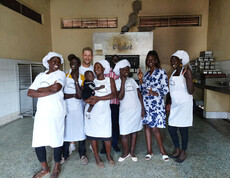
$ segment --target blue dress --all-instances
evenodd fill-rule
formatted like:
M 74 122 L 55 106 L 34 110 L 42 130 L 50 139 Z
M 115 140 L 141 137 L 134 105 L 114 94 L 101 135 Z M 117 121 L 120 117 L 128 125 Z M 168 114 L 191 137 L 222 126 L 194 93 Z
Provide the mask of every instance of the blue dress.
M 141 92 L 142 92 L 146 115 L 143 119 L 143 125 L 147 125 L 152 128 L 154 127 L 161 128 L 165 128 L 166 124 L 165 118 L 166 118 L 164 102 L 164 98 L 163 97 L 169 92 L 168 85 L 168 79 L 165 70 L 158 68 L 156 69 L 155 69 L 151 75 L 152 76 L 149 75 L 150 71 L 146 72 L 143 79 L 143 83 L 140 87 Z M 160 96 L 156 96 L 148 95 L 148 90 L 146 89 L 150 89 L 151 87 L 153 92 L 157 92 Z

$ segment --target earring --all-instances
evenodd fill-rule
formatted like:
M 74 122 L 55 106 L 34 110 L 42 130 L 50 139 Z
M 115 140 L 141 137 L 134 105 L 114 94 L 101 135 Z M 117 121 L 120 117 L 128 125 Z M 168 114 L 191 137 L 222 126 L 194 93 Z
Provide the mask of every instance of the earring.
M 182 64 L 180 64 L 180 67 L 182 67 Z

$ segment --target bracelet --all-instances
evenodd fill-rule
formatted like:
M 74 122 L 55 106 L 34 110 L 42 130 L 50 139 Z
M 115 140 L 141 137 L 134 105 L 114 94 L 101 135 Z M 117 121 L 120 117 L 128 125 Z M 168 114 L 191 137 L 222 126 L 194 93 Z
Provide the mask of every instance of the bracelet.
M 77 84 L 78 84 L 78 81 L 74 82 Z

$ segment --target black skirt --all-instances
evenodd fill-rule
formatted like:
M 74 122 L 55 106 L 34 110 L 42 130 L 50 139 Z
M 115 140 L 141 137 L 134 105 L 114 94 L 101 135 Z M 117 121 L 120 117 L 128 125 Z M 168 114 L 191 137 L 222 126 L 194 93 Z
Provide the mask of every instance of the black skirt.
M 87 136 L 87 140 L 98 140 L 107 141 L 111 141 L 111 137 L 105 137 L 107 138 L 103 137 L 95 137 Z

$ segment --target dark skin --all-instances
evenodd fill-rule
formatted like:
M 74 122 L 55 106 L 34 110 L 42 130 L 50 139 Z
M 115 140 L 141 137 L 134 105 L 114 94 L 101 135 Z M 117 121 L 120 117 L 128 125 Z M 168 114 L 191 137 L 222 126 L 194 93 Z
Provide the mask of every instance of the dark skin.
M 64 99 L 74 98 L 79 99 L 81 99 L 82 95 L 82 91 L 81 87 L 80 87 L 78 82 L 79 74 L 79 68 L 81 64 L 80 61 L 76 60 L 78 59 L 73 58 L 70 62 L 70 68 L 72 69 L 71 74 L 72 77 L 74 81 L 76 92 L 76 94 L 64 94 Z
M 111 66 L 114 70 L 114 68 L 117 62 L 119 62 L 119 57 L 118 56 L 114 56 L 111 61 Z
M 59 82 L 58 84 L 55 80 L 54 84 L 51 85 L 47 87 L 40 88 L 36 90 L 29 89 L 27 95 L 34 98 L 37 98 L 52 95 L 50 94 L 54 94 L 60 91 L 62 87 L 62 86 Z M 49 66 L 49 71 L 46 73 L 49 74 L 56 71 L 60 68 L 61 64 L 61 62 L 60 58 L 56 57 L 51 58 L 48 62 Z
M 151 144 L 152 138 L 152 133 L 153 133 L 156 139 L 160 149 L 161 154 L 163 155 L 167 155 L 167 154 L 164 148 L 161 134 L 160 129 L 155 127 L 154 128 L 150 128 L 150 127 L 146 125 L 144 128 L 145 128 L 145 135 L 147 146 L 147 154 L 148 154 L 152 155 L 153 153 Z M 156 65 L 157 59 L 155 55 L 151 55 L 147 57 L 146 62 L 147 68 L 149 68 L 150 74 L 149 72 L 150 77 L 156 68 L 157 69 Z M 138 77 L 141 85 L 142 83 L 143 85 L 143 74 L 140 68 L 139 69 Z M 155 92 L 152 91 L 152 88 L 146 90 L 148 90 L 148 95 L 157 96 L 159 96 L 159 94 Z
M 58 84 L 55 80 L 54 84 L 47 87 L 40 88 L 36 90 L 29 89 L 27 95 L 31 97 L 37 98 L 51 95 L 56 93 L 60 91 L 62 87 L 62 86 L 59 82 Z M 56 57 L 54 57 L 49 60 L 48 61 L 49 67 L 49 71 L 46 73 L 49 74 L 56 71 L 60 68 L 61 64 L 61 62 L 60 58 Z M 48 162 L 41 162 L 42 170 L 47 170 L 49 169 L 47 163 Z M 59 171 L 59 168 L 60 162 L 55 162 L 54 170 L 52 171 L 57 172 Z
M 190 95 L 192 95 L 194 92 L 194 87 L 192 79 L 192 73 L 190 67 L 185 66 L 184 69 L 184 76 L 186 80 L 187 90 Z M 173 76 L 179 76 L 182 69 L 182 60 L 175 56 L 172 56 L 170 59 L 171 66 L 172 66 L 175 71 L 176 69 L 176 71 Z M 175 152 L 171 155 L 174 157 L 178 157 L 179 159 L 184 160 L 186 158 L 186 154 L 185 150 L 181 150 L 180 148 L 177 148 L 173 151 Z M 167 105 L 166 106 L 166 112 L 169 113 L 170 111 L 171 104 L 171 100 L 170 93 L 168 93 L 167 98 L 167 102 L 166 100 Z
M 98 101 L 105 100 L 109 100 L 115 98 L 116 98 L 117 93 L 115 85 L 114 79 L 110 78 L 111 89 L 111 93 L 107 95 L 103 96 L 92 96 L 89 98 L 85 100 L 85 102 L 91 105 L 95 105 Z M 99 63 L 95 63 L 94 68 L 94 72 L 96 75 L 98 80 L 103 80 L 105 79 L 104 74 L 104 70 L 105 70 L 101 64 Z M 93 149 L 96 162 L 97 165 L 102 164 L 104 164 L 103 163 L 99 156 L 98 151 L 98 141 L 96 140 L 91 140 L 92 149 Z M 104 141 L 105 143 L 106 152 L 106 156 L 108 161 L 113 161 L 113 159 L 111 155 L 111 141 Z
M 135 147 L 138 134 L 139 133 L 135 132 L 127 135 L 122 135 L 121 137 L 121 141 L 123 146 L 124 152 L 122 156 L 122 158 L 126 157 L 129 154 L 129 152 L 132 157 L 135 157 L 134 150 L 135 152 Z M 126 67 L 120 69 L 120 73 L 121 85 L 120 91 L 118 93 L 118 99 L 121 100 L 124 98 L 125 94 L 125 83 L 129 74 L 130 70 L 130 67 L 126 66 Z M 142 117 L 143 118 L 145 114 L 144 106 L 142 96 L 139 90 L 140 89 L 137 89 L 138 97 L 140 101 L 142 109 L 141 115 Z M 129 137 L 130 139 L 130 149 L 129 146 Z
M 88 72 L 85 74 L 85 80 L 93 82 L 94 80 L 94 75 L 92 71 Z M 105 87 L 106 86 L 102 85 L 98 87 L 93 88 L 95 89 L 93 90 L 99 90 L 105 88 Z M 90 105 L 88 109 L 88 112 L 92 112 L 91 111 L 93 107 L 93 105 Z

